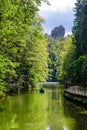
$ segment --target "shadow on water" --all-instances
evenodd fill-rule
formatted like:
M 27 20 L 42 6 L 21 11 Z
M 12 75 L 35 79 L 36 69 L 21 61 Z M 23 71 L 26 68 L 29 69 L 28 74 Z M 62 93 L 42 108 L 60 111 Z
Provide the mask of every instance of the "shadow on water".
M 62 85 L 58 83 L 51 82 L 42 83 L 45 90 L 45 92 L 46 93 L 42 94 L 38 91 L 31 91 L 31 92 L 26 94 L 22 94 L 17 96 L 8 97 L 2 101 L 0 101 L 0 108 L 4 108 L 0 110 L 0 130 L 8 130 L 12 129 L 25 130 L 86 130 L 87 128 L 87 123 L 84 121 L 87 120 L 87 109 L 71 102 L 65 99 L 64 100 L 63 93 L 63 85 Z
M 0 107 L 0 112 L 2 112 L 4 110 L 3 107 Z

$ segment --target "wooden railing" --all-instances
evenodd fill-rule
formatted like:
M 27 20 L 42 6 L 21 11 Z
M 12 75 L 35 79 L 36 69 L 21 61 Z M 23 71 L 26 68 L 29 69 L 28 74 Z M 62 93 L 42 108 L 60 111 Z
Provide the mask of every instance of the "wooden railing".
M 68 88 L 64 90 L 67 92 L 74 94 L 83 96 L 87 97 L 87 91 L 80 90 L 79 86 L 70 86 L 72 87 L 68 87 Z

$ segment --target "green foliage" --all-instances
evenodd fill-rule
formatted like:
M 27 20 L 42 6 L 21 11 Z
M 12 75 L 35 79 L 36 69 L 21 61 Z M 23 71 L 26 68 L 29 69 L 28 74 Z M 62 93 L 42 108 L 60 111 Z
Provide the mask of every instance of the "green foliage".
M 63 40 L 61 41 L 58 41 L 58 45 L 57 56 L 57 73 L 59 81 L 60 80 L 64 80 L 62 81 L 66 80 L 70 80 L 70 73 L 71 69 L 70 69 L 72 62 L 74 58 L 74 55 L 75 47 L 72 43 L 72 41 L 71 37 L 68 37 Z
M 0 35 L 0 80 L 0 93 L 2 93 L 11 89 L 18 91 L 22 88 L 24 89 L 30 86 L 28 85 L 30 84 L 34 87 L 36 83 L 40 81 L 46 80 L 48 71 L 48 67 L 47 63 L 48 55 L 46 47 L 46 41 L 42 31 L 42 27 L 41 23 L 44 21 L 37 13 L 39 9 L 38 10 L 38 6 L 40 6 L 42 1 L 45 1 L 43 0 L 31 0 L 33 1 L 27 0 L 17 0 L 13 1 L 9 0 L 8 1 L 4 0 L 1 0 L 0 3 L 0 18 L 1 22 Z
M 57 71 L 58 79 L 60 80 L 67 81 L 65 82 L 70 81 L 74 84 L 77 84 L 85 86 L 87 85 L 87 35 L 87 17 L 87 2 L 82 1 L 78 0 L 77 0 L 76 7 L 74 9 L 75 13 L 75 17 L 73 29 L 73 35 L 72 37 L 68 37 L 61 41 L 59 42 L 58 40 L 57 57 Z
M 74 44 L 73 46 L 72 39 L 71 37 L 68 37 L 66 38 L 62 41 L 58 42 L 58 46 L 59 44 L 57 55 L 58 55 L 57 60 L 57 67 L 58 79 L 61 80 L 66 81 L 70 81 L 74 84 L 77 84 L 82 85 L 80 84 L 86 85 L 87 83 L 87 55 L 80 56 L 77 60 L 75 56 L 76 48 L 76 47 Z
M 57 69 L 56 71 L 57 67 L 56 65 L 57 55 L 57 47 L 58 49 L 57 41 L 51 37 L 47 36 L 48 48 L 49 55 L 48 66 L 49 70 L 48 81 L 57 81 L 57 76 L 56 78 L 57 74 L 56 76 L 57 73 Z
M 74 8 L 75 16 L 74 24 L 73 29 L 73 36 L 71 37 L 67 37 L 63 39 L 52 39 L 52 37 L 48 36 L 47 37 L 48 45 L 49 57 L 49 61 L 48 65 L 49 69 L 49 75 L 48 80 L 50 80 L 54 81 L 58 79 L 59 81 L 63 81 L 67 82 L 68 81 L 72 83 L 73 84 L 85 85 L 86 87 L 87 81 L 87 65 L 86 67 L 87 61 L 87 42 L 87 2 L 85 1 L 77 0 L 76 7 Z
M 14 77 L 16 77 L 16 73 L 14 69 L 15 68 L 17 64 L 16 63 L 12 63 L 11 60 L 10 60 L 4 56 L 2 55 L 0 55 L 0 95 L 4 93 L 2 92 L 6 92 L 8 83 L 6 80 L 9 79 L 10 80 Z
M 75 44 L 76 48 L 76 58 L 77 58 L 81 55 L 87 54 L 87 35 L 86 37 L 87 31 L 87 2 L 85 1 L 77 0 L 76 6 L 74 12 L 75 10 L 75 17 L 73 29 L 74 39 L 73 40 L 73 44 Z
M 87 55 L 83 55 L 85 56 L 80 56 L 77 60 L 73 61 L 72 66 L 72 77 L 75 82 L 79 84 L 85 84 L 86 86 L 87 82 Z
M 27 71 L 27 79 L 29 79 L 29 83 L 34 86 L 34 85 L 36 82 L 45 81 L 47 77 L 48 71 L 48 64 L 47 66 L 48 55 L 47 50 L 45 37 L 43 36 L 44 35 L 39 32 L 41 31 L 36 28 L 33 28 L 32 26 L 32 33 L 31 38 L 27 39 L 27 44 L 25 49 L 23 53 L 22 60 L 22 68 L 20 69 L 24 69 L 23 71 L 23 75 L 26 75 L 25 72 Z M 32 39 L 30 42 L 29 39 Z M 24 58 L 24 63 L 23 61 Z
M 63 80 L 61 81 L 71 80 L 71 76 L 70 74 L 72 62 L 74 60 L 75 56 L 74 57 L 75 51 L 75 45 L 72 44 L 72 39 L 71 37 L 67 37 L 63 39 L 58 39 L 56 40 L 50 37 L 48 37 L 48 44 L 49 56 L 50 60 L 49 65 L 49 70 L 53 70 L 49 72 L 49 78 L 51 77 L 51 80 L 54 81 L 59 80 L 59 81 Z M 51 76 L 50 75 L 51 72 Z
M 77 0 L 77 3 L 75 4 L 76 6 L 74 12 L 75 10 L 75 18 L 74 22 L 73 31 L 74 36 L 73 39 L 73 43 L 76 47 L 75 56 L 75 60 L 74 60 L 71 68 L 72 70 L 72 80 L 81 85 L 81 84 L 85 85 L 83 84 L 87 84 L 87 75 L 86 77 L 87 73 L 86 75 L 87 71 L 87 65 L 86 67 L 87 61 L 87 2 L 85 1 Z

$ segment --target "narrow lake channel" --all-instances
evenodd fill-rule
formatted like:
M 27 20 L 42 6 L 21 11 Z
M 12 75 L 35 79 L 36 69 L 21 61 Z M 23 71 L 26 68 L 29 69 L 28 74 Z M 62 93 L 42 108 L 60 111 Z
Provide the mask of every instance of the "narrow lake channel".
M 48 83 L 44 83 L 43 88 L 44 86 L 45 92 L 43 93 L 39 93 L 39 91 L 35 90 L 26 94 L 23 94 L 15 96 L 9 96 L 5 99 L 4 100 L 0 100 L 0 130 L 87 130 L 87 108 L 67 100 L 63 98 L 63 85 L 61 85 L 58 83 L 50 83 L 46 82 Z

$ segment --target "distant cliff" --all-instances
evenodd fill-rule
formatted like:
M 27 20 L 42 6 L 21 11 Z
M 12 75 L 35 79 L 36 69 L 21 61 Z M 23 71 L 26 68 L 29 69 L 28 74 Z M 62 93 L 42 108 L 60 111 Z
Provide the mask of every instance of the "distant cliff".
M 58 38 L 62 37 L 63 38 L 65 34 L 65 28 L 61 25 L 59 26 L 54 28 L 51 32 L 51 36 L 54 38 Z

